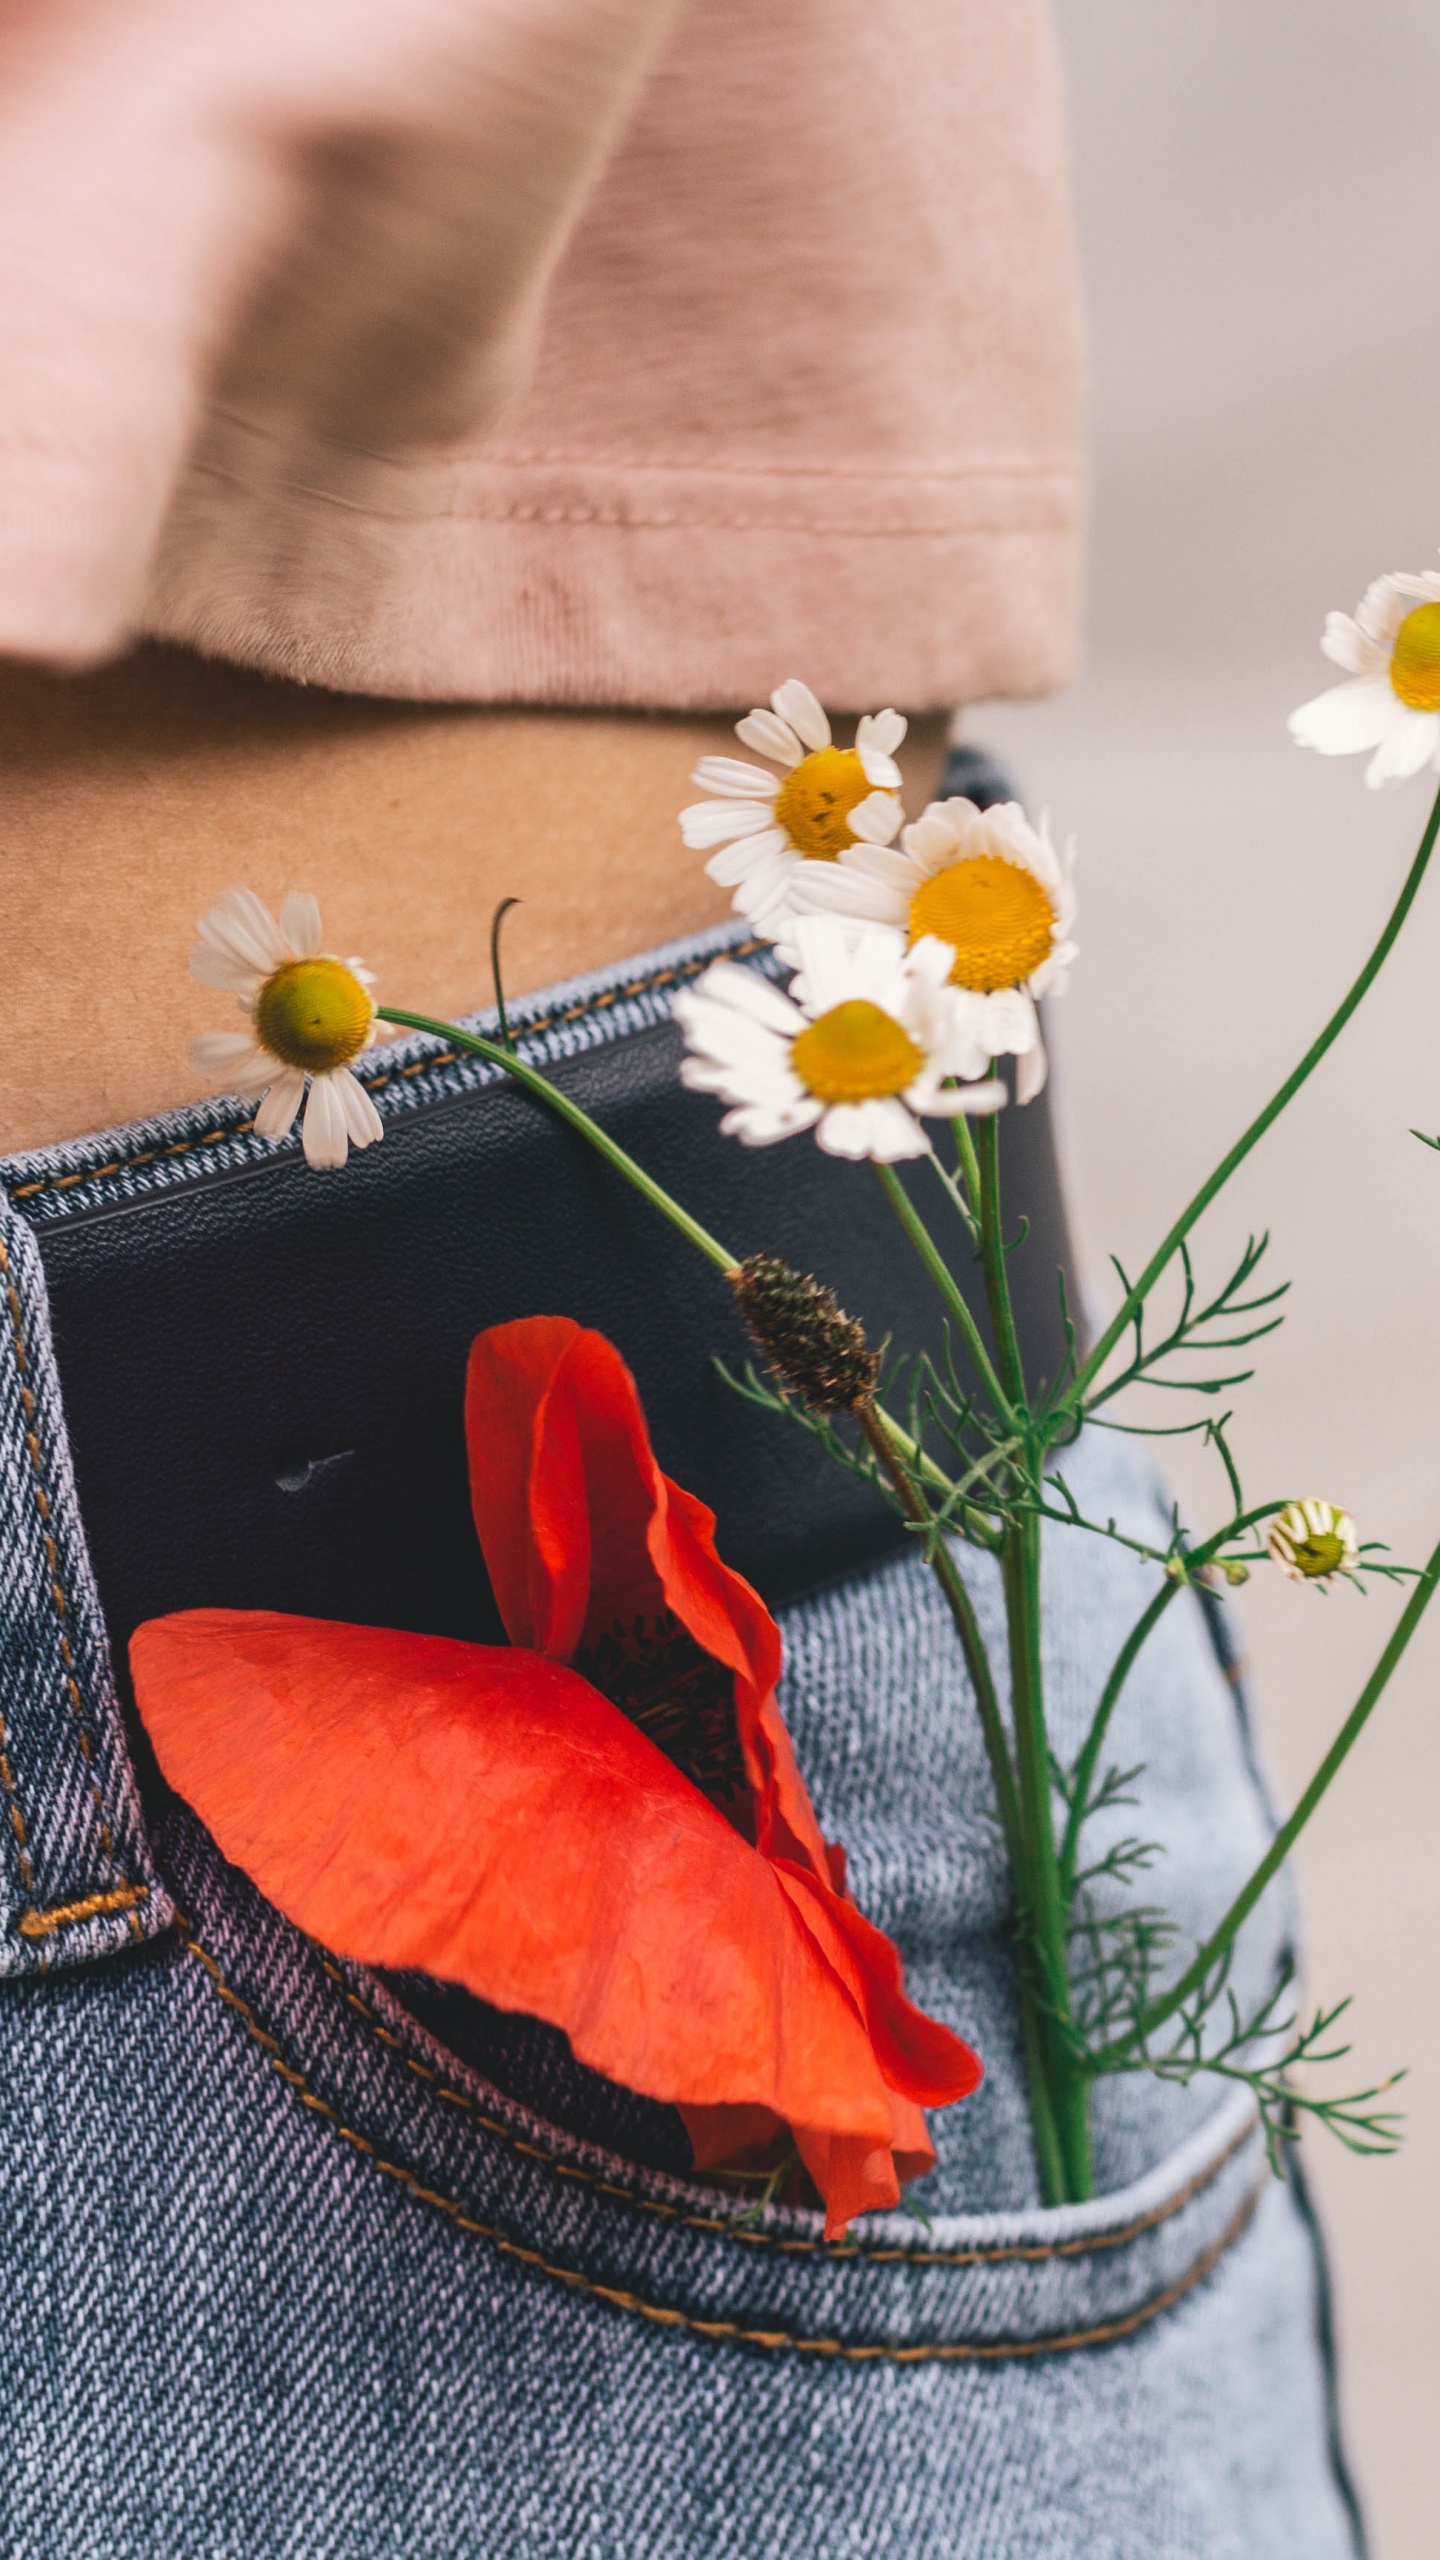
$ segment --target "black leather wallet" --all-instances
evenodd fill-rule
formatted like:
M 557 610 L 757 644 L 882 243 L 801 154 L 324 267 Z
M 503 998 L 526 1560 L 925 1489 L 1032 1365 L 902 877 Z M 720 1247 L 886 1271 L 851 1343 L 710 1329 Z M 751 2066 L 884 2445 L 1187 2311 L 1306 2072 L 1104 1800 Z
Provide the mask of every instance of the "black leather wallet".
M 722 1553 L 775 1601 L 881 1554 L 904 1534 L 873 1492 L 835 1467 L 798 1426 L 745 1405 L 717 1373 L 716 1356 L 739 1368 L 751 1352 L 725 1280 L 540 1103 L 500 1083 L 433 1102 L 389 1123 L 384 1141 L 334 1175 L 313 1174 L 293 1150 L 141 1197 L 78 1206 L 39 1225 L 83 1516 L 117 1659 L 142 1618 L 191 1605 L 263 1607 L 496 1640 L 499 1632 L 470 1519 L 460 1412 L 466 1355 L 475 1332 L 523 1314 L 564 1313 L 611 1336 L 637 1374 L 661 1465 L 716 1509 Z M 774 1250 L 830 1282 L 849 1311 L 901 1349 L 941 1339 L 934 1298 L 870 1169 L 827 1160 L 807 1136 L 752 1152 L 718 1135 L 718 1106 L 678 1086 L 679 1035 L 667 1024 L 631 1033 L 558 1068 L 557 1080 L 734 1251 Z M 1025 1345 L 1036 1372 L 1052 1375 L 1063 1352 L 1056 1270 L 1069 1256 L 1044 1099 L 1002 1115 L 1001 1143 L 1010 1216 L 1030 1231 L 1012 1266 Z M 930 1217 L 950 1215 L 961 1285 L 976 1287 L 969 1244 L 925 1165 L 909 1169 Z

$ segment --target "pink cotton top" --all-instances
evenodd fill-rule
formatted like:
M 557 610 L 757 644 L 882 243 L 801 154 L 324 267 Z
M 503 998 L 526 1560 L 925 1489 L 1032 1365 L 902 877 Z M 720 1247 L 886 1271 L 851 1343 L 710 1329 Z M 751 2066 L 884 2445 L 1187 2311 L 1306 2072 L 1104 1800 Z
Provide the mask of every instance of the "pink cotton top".
M 593 0 L 12 0 L 0 36 L 0 649 L 63 661 L 101 656 L 143 631 L 347 691 L 491 701 L 703 709 L 746 704 L 794 669 L 835 705 L 928 707 L 1053 687 L 1070 662 L 1076 541 L 1077 331 L 1055 80 L 1040 0 Z

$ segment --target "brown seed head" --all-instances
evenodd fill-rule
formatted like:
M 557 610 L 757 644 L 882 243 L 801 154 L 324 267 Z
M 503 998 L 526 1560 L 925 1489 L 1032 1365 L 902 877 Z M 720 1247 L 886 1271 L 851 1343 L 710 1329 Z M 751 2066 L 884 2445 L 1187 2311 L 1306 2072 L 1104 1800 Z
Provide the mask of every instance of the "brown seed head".
M 868 1347 L 862 1325 L 846 1316 L 832 1291 L 811 1276 L 800 1273 L 777 1256 L 753 1254 L 728 1274 L 745 1322 L 779 1381 L 818 1414 L 854 1409 L 872 1397 L 879 1377 L 880 1355 Z

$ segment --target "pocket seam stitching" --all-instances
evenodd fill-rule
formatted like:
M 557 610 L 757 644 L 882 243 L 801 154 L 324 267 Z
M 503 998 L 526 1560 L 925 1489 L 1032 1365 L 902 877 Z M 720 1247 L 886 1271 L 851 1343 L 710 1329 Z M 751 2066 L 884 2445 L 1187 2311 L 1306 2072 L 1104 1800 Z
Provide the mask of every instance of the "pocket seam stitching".
M 1104 2345 L 1123 2339 L 1173 2307 L 1208 2276 L 1252 2221 L 1269 2175 L 1262 2170 L 1219 2235 L 1176 2280 L 1130 2311 L 1085 2330 L 1022 2340 L 932 2341 L 907 2344 L 856 2341 L 702 2318 L 565 2268 L 466 2210 L 457 2200 L 423 2183 L 410 2168 L 387 2158 L 370 2138 L 349 2125 L 284 2055 L 279 2042 L 227 1979 L 219 1963 L 184 1923 L 181 1940 L 217 1996 L 236 2013 L 273 2068 L 306 2108 L 333 2125 L 338 2135 L 418 2201 L 442 2213 L 459 2228 L 487 2241 L 503 2254 L 572 2290 L 664 2327 L 677 2328 L 708 2339 L 860 2363 L 999 2362 Z M 830 2262 L 841 2264 L 858 2253 L 833 2251 Z M 609 2190 L 627 2202 L 637 2202 L 622 2190 Z
M 701 2232 L 790 2255 L 816 2255 L 833 2265 L 985 2266 L 1016 2262 L 1034 2263 L 1099 2254 L 1140 2237 L 1170 2219 L 1210 2186 L 1254 2134 L 1257 2120 L 1249 2118 L 1220 2153 L 1161 2204 L 1115 2229 L 1050 2243 L 998 2243 L 951 2251 L 915 2247 L 867 2248 L 741 2228 L 731 2222 L 640 2195 L 597 2172 L 561 2160 L 544 2146 L 526 2141 L 500 2120 L 486 2114 L 474 2095 L 448 2086 L 431 2067 L 407 2051 L 402 2038 L 379 2019 L 321 1946 L 310 1942 L 325 1972 L 379 2042 L 399 2054 L 406 2068 L 433 2088 L 436 2095 L 470 2113 L 480 2126 L 516 2153 L 550 2168 L 556 2175 L 590 2186 L 609 2199 Z
M 1171 2308 L 1204 2280 L 1249 2226 L 1269 2173 L 1260 2174 L 1221 2233 L 1179 2278 L 1129 2312 L 1087 2330 L 1023 2340 L 934 2341 L 905 2344 L 856 2341 L 746 2325 L 738 2321 L 706 2319 L 597 2280 L 563 2266 L 467 2212 L 457 2200 L 425 2185 L 410 2169 L 385 2157 L 370 2139 L 345 2123 L 338 2113 L 284 2057 L 278 2042 L 229 1983 L 214 1957 L 187 1930 L 183 1942 L 216 1992 L 238 2015 L 275 2070 L 307 2108 L 332 2124 L 339 2136 L 414 2197 L 517 2262 L 575 2291 L 651 2322 L 713 2340 L 859 2363 L 1002 2362 L 1105 2345 L 1127 2337 Z

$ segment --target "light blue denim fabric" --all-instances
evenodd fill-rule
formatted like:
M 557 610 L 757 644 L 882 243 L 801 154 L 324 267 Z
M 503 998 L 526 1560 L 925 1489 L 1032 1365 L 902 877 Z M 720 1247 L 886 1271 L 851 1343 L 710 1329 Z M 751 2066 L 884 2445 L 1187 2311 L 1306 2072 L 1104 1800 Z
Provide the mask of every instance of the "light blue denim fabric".
M 1097 2101 L 1098 2201 L 1055 2211 L 1038 2206 L 1020 2091 L 1003 1870 L 972 1707 L 931 1578 L 911 1553 L 786 1609 L 785 1709 L 823 1827 L 846 1843 L 857 1901 L 901 1946 L 913 1995 L 975 2039 L 988 2065 L 979 2095 L 934 2119 L 941 2165 L 916 2202 L 827 2248 L 816 2216 L 777 2208 L 755 2218 L 699 2183 L 640 2167 L 504 2097 L 426 2032 L 394 1987 L 323 1954 L 266 1906 L 179 1806 L 142 1825 L 73 1495 L 38 1259 L 24 1215 L 0 1208 L 13 1338 L 0 1344 L 0 1493 L 5 1501 L 0 1673 L 10 1820 L 0 1833 L 0 2174 L 7 2460 L 0 2474 L 0 2548 L 30 2560 L 654 2560 L 1351 2560 L 1359 2545 L 1328 2398 L 1324 2268 L 1299 2186 L 1271 2176 L 1244 2092 L 1115 2080 Z M 1237 1694 L 1199 1605 L 1181 1596 L 1129 1684 L 1116 1724 L 1115 1757 L 1146 1760 L 1145 1825 L 1166 1851 L 1156 1885 L 1192 1935 L 1222 1907 L 1270 1825 Z M 1049 1677 L 1058 1744 L 1067 1747 L 1150 1583 L 1121 1550 L 1062 1533 L 1047 1548 Z M 1100 1441 L 1073 1454 L 1076 1489 L 1124 1522 L 1155 1519 L 1158 1491 L 1125 1443 Z M 209 1152 L 153 1150 L 225 1124 L 212 1107 L 121 1136 L 134 1181 L 205 1181 Z M 4 1167 L 13 1195 L 64 1168 L 45 1215 L 102 1183 L 115 1139 Z M 1246 1937 L 1242 1989 L 1269 1981 L 1292 1924 L 1287 1890 L 1272 1890 Z M 603 979 L 580 991 L 567 1037 L 624 1037 Z M 992 1577 L 966 1560 L 984 1620 L 998 1627 Z
M 174 1914 L 151 1857 L 115 1700 L 105 1633 L 77 1510 L 38 1250 L 25 1222 L 0 1205 L 0 1276 L 6 1297 L 0 1344 L 0 1794 L 0 1977 L 46 1970 L 56 1958 L 78 1963 L 154 1936 L 170 1926 Z

